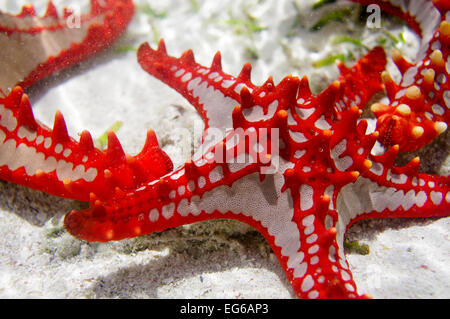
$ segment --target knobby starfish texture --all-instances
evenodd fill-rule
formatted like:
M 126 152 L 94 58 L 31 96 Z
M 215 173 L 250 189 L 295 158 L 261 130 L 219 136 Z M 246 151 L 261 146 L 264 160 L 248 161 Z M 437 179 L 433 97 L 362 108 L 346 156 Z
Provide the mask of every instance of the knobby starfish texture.
M 375 104 L 370 108 L 377 118 L 377 128 L 380 133 L 380 142 L 386 146 L 400 145 L 400 151 L 407 152 L 417 150 L 428 144 L 436 137 L 446 131 L 450 118 L 450 86 L 447 80 L 450 67 L 448 47 L 450 43 L 450 17 L 448 13 L 450 2 L 446 0 L 434 1 L 421 0 L 417 1 L 387 1 L 380 3 L 384 10 L 403 18 L 422 38 L 415 64 L 410 62 L 403 58 L 397 50 L 393 52 L 393 60 L 401 73 L 401 80 L 398 84 L 394 82 L 388 72 L 383 72 L 382 79 L 390 104 Z M 367 5 L 374 2 L 369 0 L 358 1 Z
M 345 231 L 356 221 L 367 218 L 448 216 L 450 209 L 449 177 L 420 174 L 418 157 L 403 167 L 393 165 L 398 153 L 423 146 L 445 130 L 448 122 L 447 87 L 448 30 L 447 13 L 450 1 L 379 1 L 382 8 L 405 19 L 423 38 L 417 64 L 409 63 L 396 53 L 393 58 L 402 74 L 402 81 L 396 85 L 385 71 L 386 58 L 383 49 L 376 47 L 350 69 L 339 63 L 340 77 L 319 95 L 311 94 L 307 78 L 287 76 L 276 86 L 270 77 L 261 87 L 251 83 L 251 65 L 246 63 L 237 78 L 222 71 L 220 53 L 216 54 L 209 68 L 196 63 L 192 51 L 188 50 L 179 58 L 168 56 L 163 40 L 155 51 L 146 43 L 138 50 L 138 60 L 143 69 L 180 93 L 197 109 L 205 123 L 203 143 L 191 159 L 173 171 L 171 162 L 158 145 L 154 132 L 150 130 L 143 152 L 135 157 L 126 156 L 114 134 L 110 133 L 108 149 L 103 152 L 94 148 L 89 133 L 82 132 L 79 143 L 69 137 L 61 113 L 56 113 L 53 131 L 35 120 L 27 97 L 21 88 L 15 88 L 0 103 L 0 178 L 61 196 L 91 201 L 89 209 L 67 213 L 64 223 L 70 234 L 85 240 L 102 242 L 132 237 L 203 220 L 228 218 L 242 221 L 256 228 L 269 242 L 299 298 L 360 297 L 345 258 L 343 243 Z M 101 1 L 93 1 L 90 17 L 107 12 L 124 27 L 132 13 L 132 1 L 109 1 L 103 10 L 95 9 Z M 363 108 L 375 94 L 384 88 L 390 100 L 390 105 L 375 104 L 371 108 L 378 119 L 377 131 L 368 133 L 366 121 L 360 119 Z M 370 152 L 377 140 L 387 146 L 386 153 L 376 156 Z M 88 44 L 79 59 L 94 51 Z M 21 81 L 22 76 L 8 81 L 7 87 Z M 56 67 L 49 57 L 48 65 Z

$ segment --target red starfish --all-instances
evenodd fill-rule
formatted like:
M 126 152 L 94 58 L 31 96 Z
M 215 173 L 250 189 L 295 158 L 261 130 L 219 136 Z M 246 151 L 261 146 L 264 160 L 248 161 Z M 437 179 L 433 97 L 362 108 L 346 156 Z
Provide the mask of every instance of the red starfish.
M 429 111 L 429 101 L 420 103 L 405 91 L 406 99 L 387 108 L 396 114 L 381 115 L 379 106 L 371 107 L 379 116 L 379 131 L 367 134 L 367 122 L 359 120 L 361 110 L 376 92 L 382 90 L 380 75 L 386 62 L 383 50 L 377 47 L 350 69 L 340 65 L 341 77 L 318 96 L 311 93 L 307 80 L 289 76 L 275 86 L 271 78 L 259 88 L 250 81 L 251 65 L 246 63 L 237 79 L 222 72 L 220 53 L 215 56 L 210 68 L 195 63 L 192 51 L 187 51 L 178 59 L 167 55 L 163 41 L 157 50 L 153 50 L 145 43 L 139 50 L 138 59 L 144 69 L 176 90 L 194 105 L 205 121 L 206 127 L 203 143 L 193 158 L 171 173 L 171 162 L 160 149 L 151 130 L 143 153 L 134 158 L 126 157 L 113 133 L 109 135 L 110 143 L 106 152 L 94 149 L 89 134 L 83 132 L 79 143 L 69 138 L 61 115 L 57 114 L 53 131 L 36 122 L 25 94 L 18 87 L 0 102 L 0 148 L 0 174 L 2 178 L 61 196 L 87 200 L 91 191 L 89 210 L 68 213 L 65 219 L 66 229 L 77 237 L 92 241 L 119 240 L 198 221 L 216 218 L 230 218 L 244 221 L 259 230 L 269 242 L 299 297 L 317 298 L 344 297 L 359 297 L 344 255 L 343 238 L 345 232 L 352 223 L 363 218 L 448 216 L 450 208 L 449 178 L 418 173 L 419 159 L 414 159 L 405 167 L 393 166 L 400 145 L 391 146 L 383 155 L 375 156 L 370 153 L 378 137 L 386 144 L 427 143 L 443 128 L 442 124 L 425 125 L 427 141 L 416 134 L 405 142 L 395 140 L 393 132 L 404 130 L 417 133 L 417 129 L 395 124 L 408 115 L 427 124 L 421 113 Z M 402 2 L 403 9 L 384 1 L 379 4 L 413 23 L 420 18 L 413 2 Z M 446 22 L 442 22 L 433 36 L 440 37 L 442 58 L 446 57 Z M 432 77 L 425 71 L 421 82 L 416 85 L 421 94 L 430 93 L 420 86 Z M 448 1 L 440 1 L 436 4 L 443 18 L 449 7 Z M 384 73 L 386 90 L 397 94 L 396 87 Z M 111 1 L 110 6 L 128 1 Z M 435 52 L 429 62 L 435 64 Z M 29 156 L 40 161 L 28 162 Z M 446 98 L 444 91 L 440 96 L 441 101 Z M 439 82 L 439 75 L 432 79 Z
M 193 157 L 175 171 L 132 191 L 126 192 L 104 202 L 92 201 L 89 209 L 68 214 L 65 219 L 66 229 L 75 236 L 90 241 L 118 240 L 203 220 L 222 218 L 236 219 L 251 225 L 264 235 L 274 251 L 299 298 L 359 297 L 344 255 L 343 241 L 344 233 L 353 222 L 366 218 L 448 216 L 450 207 L 449 178 L 418 174 L 419 160 L 414 158 L 406 167 L 393 166 L 399 149 L 397 144 L 380 156 L 370 154 L 379 133 L 366 134 L 367 125 L 366 121 L 358 121 L 362 108 L 381 87 L 380 74 L 385 64 L 384 51 L 377 47 L 350 69 L 340 66 L 341 77 L 319 95 L 312 95 L 306 78 L 287 77 L 276 87 L 270 78 L 261 88 L 250 81 L 251 65 L 246 63 L 237 79 L 224 73 L 221 67 L 220 53 L 216 54 L 210 68 L 196 64 L 192 51 L 188 50 L 179 58 L 168 56 L 162 40 L 156 51 L 146 43 L 139 48 L 138 59 L 144 69 L 182 94 L 200 113 L 206 124 L 203 144 Z

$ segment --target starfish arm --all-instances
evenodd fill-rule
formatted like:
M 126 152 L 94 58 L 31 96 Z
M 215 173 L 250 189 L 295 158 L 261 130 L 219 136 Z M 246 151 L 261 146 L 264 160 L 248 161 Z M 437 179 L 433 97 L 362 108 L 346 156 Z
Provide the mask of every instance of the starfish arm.
M 193 162 L 189 162 L 170 173 L 143 186 L 133 191 L 125 192 L 103 202 L 99 201 L 92 201 L 88 210 L 74 211 L 66 215 L 64 223 L 67 230 L 73 235 L 83 240 L 104 242 L 112 240 L 120 240 L 124 238 L 130 238 L 183 225 L 214 218 L 226 218 L 228 211 L 237 212 L 230 205 L 242 205 L 242 202 L 228 200 L 227 186 L 222 186 L 224 179 L 237 178 L 224 175 L 224 165 L 208 164 L 200 167 Z M 236 192 L 234 196 L 243 196 Z M 193 170 L 198 171 L 191 175 Z
M 262 87 L 255 86 L 251 81 L 251 67 L 249 63 L 245 64 L 239 76 L 236 78 L 223 72 L 221 65 L 221 57 L 219 51 L 214 58 L 210 68 L 196 64 L 192 51 L 188 50 L 179 58 L 168 56 L 162 39 L 157 49 L 152 49 L 147 43 L 142 45 L 138 52 L 138 60 L 144 70 L 162 81 L 177 91 L 191 103 L 203 118 L 206 124 L 206 128 L 212 127 L 220 129 L 226 129 L 232 127 L 232 113 L 237 104 L 244 109 L 264 104 L 264 99 L 272 94 L 275 87 L 270 77 Z M 338 79 L 319 95 L 312 95 L 309 86 L 308 80 L 305 76 L 296 88 L 298 92 L 295 96 L 298 100 L 298 108 L 306 107 L 310 108 L 315 105 L 320 109 L 313 117 L 319 118 L 325 113 L 335 112 L 334 120 L 340 117 L 341 113 L 353 106 L 364 106 L 377 92 L 382 90 L 380 83 L 380 73 L 385 69 L 386 57 L 383 49 L 378 46 L 357 62 L 352 68 L 348 68 L 342 63 L 337 64 L 341 73 Z M 263 114 L 267 116 L 269 109 L 264 109 Z M 279 88 L 280 98 L 282 98 L 283 90 Z M 278 85 L 283 86 L 282 82 L 291 77 L 287 77 Z M 330 121 L 332 116 L 327 114 Z
M 413 159 L 410 163 L 403 167 L 397 167 L 392 164 L 400 148 L 394 146 L 384 154 L 376 157 L 372 157 L 372 165 L 370 169 L 362 174 L 354 184 L 349 184 L 343 188 L 338 199 L 338 205 L 352 223 L 358 220 L 374 217 L 378 218 L 415 217 L 441 217 L 450 215 L 450 178 L 448 177 L 418 173 L 420 162 L 418 158 Z
M 382 78 L 389 100 L 389 105 L 375 103 L 371 108 L 377 119 L 377 127 L 380 133 L 380 142 L 386 146 L 399 145 L 402 152 L 414 151 L 428 144 L 435 138 L 447 130 L 450 117 L 449 105 L 450 106 L 448 65 L 450 37 L 450 24 L 447 20 L 448 5 L 447 1 L 438 0 L 436 1 L 412 0 L 410 1 L 380 1 L 376 2 L 386 11 L 402 18 L 421 36 L 422 40 L 416 62 L 412 63 L 408 61 L 397 51 L 393 51 L 393 59 L 401 74 L 399 83 L 395 82 L 387 72 L 382 73 Z M 357 2 L 367 5 L 375 3 L 373 1 L 359 0 Z
M 353 184 L 347 185 L 340 193 L 338 199 L 338 206 L 342 215 L 344 215 L 347 222 L 348 227 L 355 222 L 363 219 L 372 218 L 389 218 L 424 217 L 442 217 L 450 215 L 450 198 L 449 179 L 437 176 L 423 174 L 419 174 L 412 182 L 408 181 L 403 185 L 390 182 L 384 184 L 389 186 L 383 186 L 366 178 L 361 177 Z
M 340 172 L 358 172 L 358 177 L 355 181 L 344 186 L 337 196 L 338 211 L 344 220 L 347 227 L 357 220 L 374 217 L 417 217 L 448 216 L 450 212 L 449 204 L 450 198 L 449 189 L 450 181 L 448 177 L 429 175 L 419 173 L 420 161 L 418 157 L 413 159 L 406 166 L 400 167 L 394 165 L 395 161 L 400 150 L 398 145 L 388 148 L 384 154 L 376 156 L 371 154 L 378 132 L 365 135 L 368 125 L 366 121 L 358 121 L 359 113 L 357 108 L 353 107 L 345 113 L 345 117 L 333 126 L 334 132 L 330 142 L 330 154 L 333 161 L 333 166 Z
M 132 0 L 91 0 L 91 9 L 89 13 L 83 14 L 68 9 L 64 9 L 64 16 L 58 16 L 57 10 L 53 3 L 49 2 L 46 14 L 42 17 L 37 17 L 32 5 L 23 7 L 22 12 L 16 16 L 0 12 L 0 45 L 2 49 L 0 55 L 0 67 L 2 74 L 0 81 L 0 92 L 5 93 L 9 89 L 19 85 L 26 89 L 37 81 L 57 71 L 72 65 L 91 55 L 96 53 L 110 45 L 126 28 L 134 13 L 134 6 Z
M 261 163 L 250 161 L 243 161 L 236 155 L 239 144 L 235 144 L 229 135 L 224 142 L 209 148 L 204 156 L 195 160 L 189 159 L 184 165 L 161 177 L 151 180 L 138 188 L 121 191 L 105 201 L 101 201 L 92 197 L 89 209 L 81 211 L 73 211 L 66 216 L 65 223 L 67 230 L 75 236 L 88 241 L 101 241 L 118 240 L 163 230 L 168 228 L 212 218 L 226 218 L 222 215 L 230 211 L 230 216 L 242 212 L 251 199 L 243 200 L 240 196 L 251 196 L 251 193 L 244 194 L 237 190 L 231 191 L 231 186 L 239 188 L 246 188 L 245 176 L 257 172 Z M 248 183 L 256 187 L 261 187 L 253 178 Z M 270 196 L 275 194 L 266 194 Z
M 330 208 L 334 206 L 328 197 L 315 192 L 311 194 L 304 193 L 300 195 L 300 205 L 294 209 L 294 216 L 293 221 L 296 225 L 299 233 L 299 241 L 293 241 L 299 245 L 297 252 L 288 254 L 276 246 L 276 240 L 272 246 L 280 261 L 281 265 L 285 269 L 287 276 L 290 281 L 297 296 L 301 298 L 361 298 L 366 296 L 358 294 L 354 280 L 344 253 L 344 240 L 345 228 L 341 226 L 341 219 L 336 210 Z M 311 202 L 313 203 L 312 208 L 304 209 Z M 294 207 L 296 206 L 294 199 Z
M 342 64 L 337 65 L 341 72 L 340 77 L 321 93 L 316 95 L 312 95 L 307 77 L 300 79 L 287 75 L 276 87 L 270 77 L 262 86 L 256 86 L 250 81 L 251 65 L 247 62 L 237 78 L 222 72 L 220 52 L 214 57 L 211 67 L 205 67 L 196 63 L 192 51 L 188 50 L 178 59 L 167 54 L 163 39 L 157 49 L 153 49 L 146 43 L 139 48 L 138 60 L 143 69 L 177 91 L 193 105 L 205 121 L 205 131 L 202 145 L 196 154 L 198 156 L 204 155 L 203 151 L 212 145 L 219 143 L 224 137 L 227 130 L 245 125 L 249 127 L 256 122 L 272 119 L 277 111 L 286 109 L 291 134 L 297 135 L 299 141 L 305 137 L 300 131 L 316 131 L 328 128 L 335 122 L 341 120 L 349 109 L 356 106 L 362 107 L 381 89 L 380 74 L 386 63 L 386 57 L 383 49 L 379 47 L 372 50 L 352 67 L 348 68 Z
M 64 118 L 61 113 L 57 112 L 53 128 L 50 129 L 35 120 L 28 97 L 23 91 L 21 87 L 16 87 L 5 99 L 0 98 L 0 178 L 9 181 L 59 196 L 84 201 L 89 201 L 91 192 L 102 198 L 108 197 L 115 193 L 116 186 L 122 189 L 129 189 L 138 187 L 144 182 L 166 174 L 172 170 L 172 164 L 168 156 L 159 148 L 155 133 L 149 130 L 146 143 L 141 153 L 135 156 L 126 155 L 114 133 L 109 133 L 108 140 L 108 148 L 104 151 L 95 148 L 90 133 L 86 131 L 81 133 L 79 143 L 69 136 Z
M 186 51 L 179 59 L 168 55 L 163 40 L 161 40 L 157 49 L 158 50 L 154 50 L 146 43 L 141 46 L 138 51 L 138 60 L 140 64 L 145 71 L 159 79 L 178 92 L 191 103 L 202 117 L 205 123 L 207 129 L 211 127 L 219 129 L 226 129 L 232 127 L 232 113 L 236 105 L 241 105 L 241 91 L 244 87 L 251 91 L 256 88 L 250 81 L 251 64 L 246 64 L 240 75 L 236 78 L 223 72 L 221 65 L 221 57 L 219 51 L 214 58 L 211 67 L 205 67 L 195 62 L 194 56 L 191 50 Z

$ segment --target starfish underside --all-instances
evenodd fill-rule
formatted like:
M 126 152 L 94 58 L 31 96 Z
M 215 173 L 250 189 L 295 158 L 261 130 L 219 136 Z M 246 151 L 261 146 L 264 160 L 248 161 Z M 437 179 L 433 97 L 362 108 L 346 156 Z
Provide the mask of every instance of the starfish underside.
M 0 178 L 60 196 L 90 202 L 89 209 L 67 213 L 64 223 L 70 233 L 83 240 L 103 242 L 133 237 L 203 220 L 228 218 L 242 221 L 254 227 L 267 239 L 280 262 L 298 297 L 313 298 L 360 297 L 344 254 L 343 240 L 346 230 L 356 221 L 367 218 L 448 216 L 450 211 L 449 178 L 419 173 L 420 160 L 416 158 L 402 168 L 394 164 L 398 153 L 423 147 L 447 129 L 448 119 L 448 51 L 450 23 L 446 21 L 450 1 L 378 1 L 383 9 L 404 19 L 423 38 L 417 63 L 410 63 L 395 52 L 394 59 L 402 75 L 401 83 L 396 84 L 385 70 L 386 58 L 383 48 L 375 48 L 350 68 L 339 63 L 340 77 L 320 94 L 312 94 L 307 79 L 288 76 L 275 86 L 270 77 L 261 87 L 251 82 L 251 64 L 245 64 L 237 78 L 222 71 L 220 52 L 215 55 L 210 68 L 197 64 L 191 49 L 178 58 L 168 55 L 162 39 L 156 50 L 144 43 L 138 50 L 138 60 L 143 69 L 177 91 L 195 107 L 205 122 L 203 142 L 192 158 L 174 171 L 170 159 L 159 147 L 154 132 L 149 130 L 144 150 L 135 157 L 126 155 L 114 134 L 110 132 L 108 148 L 104 151 L 96 149 L 88 132 L 83 132 L 78 142 L 68 136 L 66 126 L 61 114 L 57 112 L 52 130 L 35 121 L 27 96 L 20 87 L 14 88 L 0 103 Z M 92 35 L 68 51 L 61 49 L 61 58 L 49 58 L 44 62 L 35 62 L 23 75 L 9 72 L 2 89 L 19 84 L 25 87 L 67 64 L 68 52 L 78 52 L 69 62 L 74 63 L 99 49 L 93 46 L 99 38 Z M 132 14 L 132 1 L 107 1 L 107 6 L 100 8 L 99 1 L 92 0 L 92 12 L 85 17 L 86 21 L 111 17 L 95 24 L 94 34 L 99 35 L 112 28 L 114 36 L 107 39 L 101 46 L 109 44 L 122 31 Z M 370 108 L 378 119 L 376 132 L 368 132 L 368 123 L 360 118 L 363 109 L 375 94 L 384 90 L 389 98 L 389 105 L 375 104 Z M 33 38 L 45 33 L 59 32 L 50 28 L 38 29 L 31 21 L 25 36 Z M 387 148 L 383 155 L 373 155 L 372 150 L 377 140 Z M 0 16 L 0 27 L 4 19 L 26 19 L 34 15 L 27 10 L 17 17 Z M 13 41 L 16 34 L 24 36 L 15 26 L 1 41 Z M 57 19 L 50 4 L 46 19 Z M 112 20 L 120 22 L 120 30 L 113 28 Z M 366 5 L 370 1 L 356 1 Z

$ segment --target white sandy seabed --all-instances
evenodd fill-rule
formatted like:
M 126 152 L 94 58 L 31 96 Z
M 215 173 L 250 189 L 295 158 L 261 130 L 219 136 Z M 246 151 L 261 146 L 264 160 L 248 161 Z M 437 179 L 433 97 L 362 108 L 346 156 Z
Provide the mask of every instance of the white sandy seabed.
M 123 126 L 117 133 L 126 151 L 136 154 L 143 145 L 146 130 L 151 127 L 156 131 L 161 144 L 177 166 L 187 158 L 182 151 L 185 141 L 179 133 L 181 128 L 192 129 L 200 120 L 194 109 L 176 93 L 140 69 L 134 52 L 118 50 L 148 41 L 155 47 L 155 38 L 164 37 L 170 55 L 178 56 L 186 49 L 192 48 L 200 64 L 209 65 L 216 50 L 222 51 L 224 71 L 237 75 L 245 62 L 252 61 L 254 81 L 261 85 L 270 74 L 278 82 L 287 74 L 308 75 L 316 90 L 335 79 L 338 73 L 336 67 L 312 68 L 312 63 L 326 56 L 352 50 L 358 57 L 361 50 L 351 44 L 331 45 L 334 34 L 348 34 L 361 38 L 371 47 L 383 31 L 375 32 L 350 23 L 332 23 L 319 32 L 313 33 L 307 30 L 327 9 L 352 5 L 341 3 L 316 12 L 310 10 L 313 1 L 291 1 L 284 0 L 248 1 L 142 1 L 134 1 L 142 10 L 147 3 L 153 11 L 139 10 L 123 38 L 109 51 L 40 83 L 30 93 L 37 118 L 48 125 L 52 125 L 54 112 L 59 108 L 66 118 L 71 135 L 75 137 L 85 128 L 98 138 L 114 122 L 123 120 Z M 101 244 L 86 243 L 73 238 L 62 229 L 61 223 L 64 213 L 78 207 L 78 203 L 57 198 L 6 182 L 0 182 L 0 297 L 5 298 L 294 298 L 292 291 L 277 260 L 261 237 L 245 225 L 234 222 L 213 221 L 115 243 Z M 347 236 L 371 247 L 366 256 L 351 253 L 347 256 L 360 292 L 368 293 L 377 298 L 450 298 L 450 218 L 371 221 L 355 224 Z M 404 26 L 385 21 L 392 33 L 403 32 L 406 43 L 397 45 L 404 54 L 413 58 L 417 40 Z M 0 9 L 16 13 L 26 1 L 0 0 Z M 252 33 L 246 32 L 244 20 L 250 21 L 248 14 L 265 30 Z M 33 1 L 41 13 L 45 8 L 46 0 Z M 89 3 L 85 1 L 59 1 L 63 4 Z M 440 171 L 449 174 L 445 167 Z

